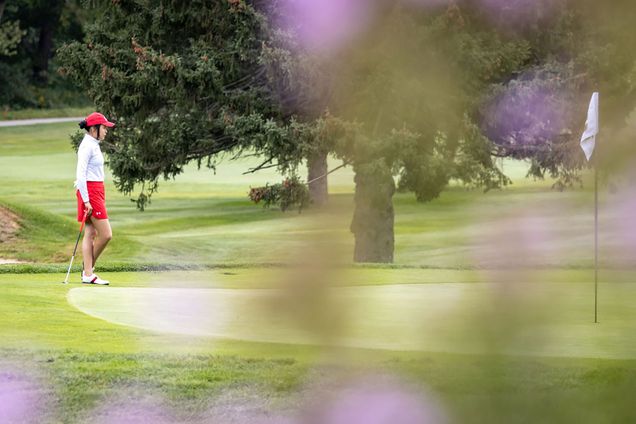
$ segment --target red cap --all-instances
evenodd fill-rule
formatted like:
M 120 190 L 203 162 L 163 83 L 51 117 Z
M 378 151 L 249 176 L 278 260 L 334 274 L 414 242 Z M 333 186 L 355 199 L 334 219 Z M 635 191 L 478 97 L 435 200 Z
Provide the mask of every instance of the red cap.
M 85 119 L 88 127 L 96 125 L 101 125 L 99 124 L 109 127 L 113 127 L 116 125 L 115 124 L 107 120 L 103 114 L 96 112 L 89 114 Z

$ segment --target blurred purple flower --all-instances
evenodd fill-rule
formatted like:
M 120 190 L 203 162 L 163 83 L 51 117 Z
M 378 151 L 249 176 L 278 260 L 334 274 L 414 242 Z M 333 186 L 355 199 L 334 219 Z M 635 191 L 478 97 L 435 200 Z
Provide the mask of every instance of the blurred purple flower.
M 477 244 L 474 252 L 478 265 L 484 268 L 501 270 L 530 268 L 558 263 L 562 258 L 561 245 L 557 236 L 553 218 L 557 211 L 545 204 L 528 204 L 525 210 L 513 209 L 504 212 L 503 216 L 498 216 L 494 222 L 479 224 L 479 230 L 473 235 Z M 493 280 L 498 281 L 494 274 Z M 503 276 L 504 280 L 509 277 Z
M 174 415 L 170 410 L 163 407 L 159 401 L 151 398 L 137 399 L 132 400 L 121 398 L 121 399 L 106 403 L 93 413 L 91 422 L 102 424 L 142 424 L 146 423 L 159 424 L 167 424 L 177 422 Z
M 34 381 L 27 377 L 13 372 L 9 372 L 0 370 L 0 423 L 34 423 L 42 421 L 42 407 L 44 403 L 42 400 L 42 390 Z
M 283 18 L 281 23 L 283 27 L 294 30 L 297 34 L 300 42 L 304 47 L 314 50 L 324 50 L 335 49 L 348 42 L 365 29 L 370 22 L 376 1 L 370 0 L 281 0 Z
M 430 424 L 447 422 L 438 405 L 422 393 L 402 384 L 391 378 L 368 377 L 350 383 L 326 395 L 318 396 L 317 402 L 300 420 L 300 424 L 350 424 L 354 423 L 375 424 Z
M 544 144 L 557 141 L 558 137 L 568 132 L 569 125 L 567 107 L 570 100 L 567 92 L 551 81 L 538 79 L 526 80 L 520 78 L 515 82 L 509 85 L 486 106 L 483 115 L 482 126 L 487 137 L 500 147 L 506 148 L 517 157 L 524 157 L 534 149 L 541 148 Z
M 602 260 L 625 266 L 633 265 L 636 258 L 636 222 L 635 218 L 636 204 L 636 189 L 628 186 L 619 189 L 610 195 L 606 206 L 601 206 L 601 213 L 607 214 L 605 219 L 601 218 L 601 224 L 600 235 L 602 238 L 600 244 L 612 253 Z M 625 179 L 626 182 L 634 181 L 635 174 L 632 171 Z

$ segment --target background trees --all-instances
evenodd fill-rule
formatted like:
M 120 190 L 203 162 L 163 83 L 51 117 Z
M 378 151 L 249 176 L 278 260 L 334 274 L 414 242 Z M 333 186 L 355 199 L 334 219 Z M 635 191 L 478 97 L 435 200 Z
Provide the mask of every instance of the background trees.
M 62 44 L 71 40 L 81 40 L 84 35 L 84 27 L 89 24 L 92 18 L 81 5 L 80 0 L 57 0 L 53 1 L 35 0 L 1 0 L 0 5 L 0 106 L 13 109 L 28 107 L 40 107 L 38 108 L 87 105 L 87 98 L 75 87 L 56 74 L 55 52 Z
M 528 52 L 525 40 L 504 40 L 493 31 L 488 31 L 469 21 L 462 11 L 455 7 L 436 13 L 398 6 L 384 13 L 385 17 L 363 43 L 344 53 L 339 80 L 339 97 L 334 103 L 334 113 L 360 125 L 356 138 L 342 140 L 336 148 L 336 153 L 354 166 L 356 188 L 355 208 L 351 229 L 356 239 L 354 259 L 359 262 L 393 262 L 393 214 L 392 197 L 396 190 L 413 191 L 419 201 L 429 201 L 437 197 L 452 179 L 487 189 L 503 186 L 508 181 L 496 166 L 491 156 L 492 142 L 482 135 L 475 117 L 480 98 L 488 85 L 522 66 Z
M 325 173 L 328 153 L 354 167 L 356 191 L 351 229 L 356 239 L 355 260 L 361 262 L 391 262 L 393 258 L 393 196 L 396 190 L 413 192 L 419 201 L 433 201 L 452 180 L 488 190 L 509 182 L 493 158 L 508 157 L 531 160 L 530 174 L 542 178 L 546 173 L 558 178 L 561 189 L 578 181 L 578 172 L 585 164 L 577 144 L 590 92 L 603 91 L 603 113 L 616 112 L 603 130 L 619 131 L 634 103 L 634 55 L 628 52 L 634 35 L 629 29 L 634 7 L 626 4 L 609 12 L 592 2 L 516 2 L 503 8 L 495 1 L 453 2 L 437 7 L 424 7 L 416 2 L 383 3 L 366 30 L 358 30 L 355 40 L 327 51 L 315 51 L 300 42 L 307 35 L 302 22 L 290 23 L 282 2 L 196 1 L 186 5 L 175 1 L 100 2 L 85 43 L 73 42 L 60 49 L 61 70 L 86 91 L 97 107 L 117 119 L 120 127 L 110 140 L 110 163 L 119 189 L 128 194 L 138 185 L 145 186 L 137 202 L 142 209 L 161 177 L 175 177 L 190 160 L 214 168 L 217 155 L 223 152 L 260 154 L 264 161 L 256 168 L 277 167 L 298 187 L 296 174 L 301 163 L 309 163 L 311 180 Z M 326 184 L 313 191 L 318 204 L 326 194 Z

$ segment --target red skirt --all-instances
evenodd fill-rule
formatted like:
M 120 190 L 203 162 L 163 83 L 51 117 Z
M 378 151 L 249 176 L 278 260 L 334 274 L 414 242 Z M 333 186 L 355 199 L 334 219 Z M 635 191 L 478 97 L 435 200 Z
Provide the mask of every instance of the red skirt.
M 87 185 L 89 200 L 93 209 L 92 216 L 97 219 L 108 219 L 105 201 L 105 191 L 103 182 L 99 181 L 88 181 Z M 84 217 L 85 206 L 80 194 L 79 190 L 76 191 L 77 203 L 77 218 L 78 222 L 82 222 Z

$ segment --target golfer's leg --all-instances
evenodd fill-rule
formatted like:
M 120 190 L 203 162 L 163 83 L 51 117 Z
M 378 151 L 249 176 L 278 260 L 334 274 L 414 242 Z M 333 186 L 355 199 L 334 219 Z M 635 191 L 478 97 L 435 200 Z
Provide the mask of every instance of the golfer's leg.
M 93 262 L 92 266 L 94 267 L 96 261 L 101 254 L 108 243 L 112 237 L 112 230 L 108 219 L 96 219 L 91 216 L 91 221 L 97 232 L 97 236 L 93 245 Z
M 82 242 L 82 248 L 84 271 L 85 269 L 88 275 L 92 274 L 92 269 L 94 261 L 93 254 L 93 243 L 96 235 L 96 231 L 94 227 L 91 223 L 87 221 L 85 227 L 85 231 Z

